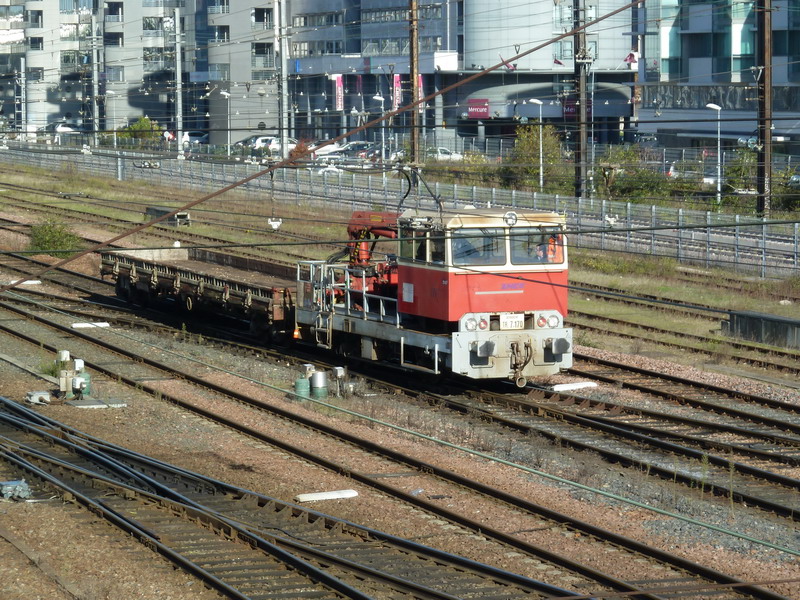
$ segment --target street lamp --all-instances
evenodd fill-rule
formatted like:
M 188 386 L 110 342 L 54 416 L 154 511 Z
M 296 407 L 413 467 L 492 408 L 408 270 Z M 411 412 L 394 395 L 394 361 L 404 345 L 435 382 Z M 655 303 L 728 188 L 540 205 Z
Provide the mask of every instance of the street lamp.
M 116 92 L 107 89 L 106 94 L 111 96 L 112 104 L 112 121 L 113 147 L 117 149 L 117 133 L 116 129 L 115 108 L 115 102 Z
M 531 97 L 530 102 L 537 105 L 539 109 L 539 182 L 540 192 L 543 192 L 543 130 L 542 109 L 543 101 Z
M 227 156 L 230 157 L 231 153 L 231 116 L 230 97 L 231 95 L 229 91 L 220 90 L 220 94 L 227 100 Z
M 386 122 L 384 119 L 381 124 L 381 163 L 383 164 L 385 161 L 385 132 Z M 372 99 L 380 101 L 381 105 L 381 116 L 384 116 L 384 104 L 385 100 L 384 97 L 377 93 Z
M 714 103 L 708 103 L 705 107 L 717 111 L 717 176 L 716 185 L 717 199 L 716 201 L 718 209 L 721 205 L 721 133 L 720 128 L 721 106 Z

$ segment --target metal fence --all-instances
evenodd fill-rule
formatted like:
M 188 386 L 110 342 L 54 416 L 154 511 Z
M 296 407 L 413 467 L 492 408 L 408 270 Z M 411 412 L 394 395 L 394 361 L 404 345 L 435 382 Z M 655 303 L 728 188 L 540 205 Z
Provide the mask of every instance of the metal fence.
M 445 209 L 484 208 L 490 207 L 520 210 L 552 211 L 567 214 L 571 245 L 606 252 L 623 252 L 675 258 L 681 262 L 708 267 L 720 267 L 763 277 L 800 276 L 800 225 L 796 222 L 772 222 L 754 217 L 595 199 L 587 199 L 495 188 L 435 183 L 429 189 L 423 186 L 409 188 L 409 178 L 393 172 L 340 170 L 313 168 L 290 168 L 257 178 L 241 186 L 241 190 L 256 197 L 265 195 L 300 205 L 334 206 L 345 209 L 435 208 L 437 197 Z M 262 170 L 263 166 L 239 162 L 182 160 L 150 154 L 74 151 L 39 146 L 25 147 L 0 148 L 0 160 L 7 163 L 33 165 L 53 171 L 79 170 L 97 176 L 150 183 L 167 187 L 206 193 L 237 182 Z

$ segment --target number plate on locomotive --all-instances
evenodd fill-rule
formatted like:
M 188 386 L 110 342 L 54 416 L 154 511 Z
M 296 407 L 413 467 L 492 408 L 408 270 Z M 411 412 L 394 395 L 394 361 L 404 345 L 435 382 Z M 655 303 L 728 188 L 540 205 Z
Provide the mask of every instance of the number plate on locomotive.
M 524 314 L 508 313 L 500 313 L 500 326 L 501 330 L 524 329 Z

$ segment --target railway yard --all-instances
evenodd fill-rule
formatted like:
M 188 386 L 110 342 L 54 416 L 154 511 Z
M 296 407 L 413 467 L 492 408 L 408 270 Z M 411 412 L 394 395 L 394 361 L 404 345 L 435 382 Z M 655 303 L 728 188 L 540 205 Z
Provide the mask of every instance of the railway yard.
M 466 385 L 353 366 L 341 380 L 329 375 L 327 397 L 291 393 L 307 363 L 330 372 L 342 359 L 256 343 L 244 326 L 117 298 L 113 281 L 100 278 L 100 258 L 92 254 L 38 278 L 52 257 L 22 255 L 30 225 L 54 218 L 93 244 L 140 224 L 149 205 L 181 207 L 192 198 L 167 191 L 72 178 L 65 194 L 64 173 L 5 174 L 0 185 L 0 284 L 25 277 L 41 279 L 41 285 L 19 285 L 0 298 L 0 445 L 0 481 L 19 480 L 21 464 L 32 470 L 30 499 L 0 502 L 0 553 L 3 599 L 415 598 L 800 598 L 800 383 L 800 352 L 725 338 L 719 333 L 720 309 L 757 310 L 800 319 L 799 286 L 653 263 L 641 273 L 596 269 L 576 250 L 571 257 L 569 326 L 574 327 L 574 367 L 521 390 L 494 385 Z M 116 242 L 123 247 L 169 248 L 176 242 L 267 263 L 289 278 L 296 260 L 323 259 L 342 247 L 348 215 L 280 198 L 263 199 L 231 192 L 192 209 L 192 227 L 155 226 Z M 32 391 L 57 389 L 52 362 L 63 349 L 85 362 L 100 409 L 19 403 Z M 304 502 L 303 494 L 344 491 L 330 499 Z M 553 389 L 556 385 L 588 382 L 596 387 Z M 74 327 L 75 323 L 108 323 L 102 327 Z

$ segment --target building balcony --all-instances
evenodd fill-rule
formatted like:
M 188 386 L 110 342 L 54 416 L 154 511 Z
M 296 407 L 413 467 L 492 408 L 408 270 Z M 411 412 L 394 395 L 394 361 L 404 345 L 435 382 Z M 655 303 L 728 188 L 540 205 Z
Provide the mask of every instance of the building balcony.
M 181 8 L 185 7 L 185 0 L 143 0 L 142 7 L 149 7 L 172 8 Z
M 251 58 L 251 67 L 259 69 L 264 68 L 275 68 L 275 55 L 252 55 Z
M 142 63 L 144 72 L 153 72 L 165 70 L 169 67 L 171 67 L 175 64 L 171 61 L 161 60 L 152 60 L 150 61 L 146 61 Z

